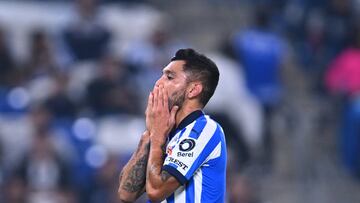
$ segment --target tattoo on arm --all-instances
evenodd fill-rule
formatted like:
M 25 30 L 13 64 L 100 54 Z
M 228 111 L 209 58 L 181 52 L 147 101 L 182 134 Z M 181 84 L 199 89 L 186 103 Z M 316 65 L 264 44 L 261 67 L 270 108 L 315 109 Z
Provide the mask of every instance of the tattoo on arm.
M 145 173 L 147 162 L 147 155 L 145 155 L 137 161 L 135 165 L 131 168 L 131 172 L 130 173 L 127 177 L 123 186 L 121 187 L 125 190 L 129 192 L 137 192 L 141 190 L 144 187 L 145 183 L 146 179 L 145 181 L 146 176 Z
M 168 180 L 171 176 L 168 172 L 163 170 L 161 173 L 161 178 L 162 182 L 164 182 Z
M 142 156 L 135 164 L 130 170 L 130 172 L 126 178 L 122 187 L 125 190 L 132 193 L 136 192 L 140 192 L 144 187 L 146 182 L 146 172 L 147 164 L 149 153 L 149 147 L 147 144 L 145 147 L 145 155 Z

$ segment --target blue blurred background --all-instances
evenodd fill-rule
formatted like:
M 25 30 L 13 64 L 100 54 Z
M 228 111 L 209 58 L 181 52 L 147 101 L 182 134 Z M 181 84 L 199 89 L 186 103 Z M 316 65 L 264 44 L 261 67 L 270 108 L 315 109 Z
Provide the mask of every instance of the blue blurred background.
M 205 111 L 221 123 L 225 130 L 229 153 L 227 187 L 227 203 L 360 203 L 360 0 L 231 0 L 171 1 L 149 0 L 1 0 L 0 5 L 0 203 L 117 203 L 118 174 L 134 150 L 145 126 L 144 113 L 148 93 L 164 67 L 177 49 L 191 47 L 207 55 L 217 63 L 221 73 L 218 89 Z M 147 197 L 143 196 L 138 202 L 144 202 Z

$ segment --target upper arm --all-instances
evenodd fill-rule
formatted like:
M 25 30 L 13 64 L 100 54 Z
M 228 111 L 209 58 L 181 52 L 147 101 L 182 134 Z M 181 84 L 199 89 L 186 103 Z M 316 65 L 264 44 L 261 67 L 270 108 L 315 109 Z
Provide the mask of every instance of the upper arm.
M 167 156 L 164 162 L 163 169 L 170 173 L 173 176 L 183 185 L 188 181 L 189 181 L 194 174 L 206 161 L 210 156 L 213 153 L 217 150 L 219 154 L 218 146 L 221 142 L 219 134 L 223 133 L 222 132 L 221 128 L 214 122 L 210 120 L 208 122 L 204 119 L 203 121 L 197 121 L 193 127 L 194 128 L 186 129 L 186 130 L 178 141 L 174 143 L 169 143 L 167 152 Z
M 172 194 L 178 188 L 182 185 L 185 185 L 192 177 L 195 173 L 210 156 L 212 154 L 219 148 L 220 138 L 218 135 L 222 130 L 215 122 L 211 121 L 207 125 L 207 121 L 206 119 L 198 121 L 192 126 L 182 132 L 180 139 L 173 139 L 168 145 L 166 151 L 166 157 L 164 161 L 160 176 L 157 180 L 160 186 L 157 188 L 152 188 L 150 183 L 146 185 L 146 191 L 151 200 L 162 200 Z

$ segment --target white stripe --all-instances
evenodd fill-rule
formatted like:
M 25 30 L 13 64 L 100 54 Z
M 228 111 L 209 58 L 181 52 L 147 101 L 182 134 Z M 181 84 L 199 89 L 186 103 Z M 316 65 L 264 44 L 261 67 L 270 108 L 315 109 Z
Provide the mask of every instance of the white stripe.
M 182 186 L 178 188 L 174 193 L 174 203 L 186 203 L 186 191 L 184 186 Z
M 167 200 L 166 199 L 161 202 L 162 203 L 167 203 Z
M 219 143 L 215 148 L 206 159 L 204 162 L 205 163 L 206 163 L 210 160 L 220 157 L 221 153 L 221 142 L 219 142 Z
M 180 160 L 188 166 L 188 167 L 185 172 L 182 168 L 178 168 L 179 171 L 185 176 L 188 171 L 191 167 L 194 162 L 198 157 L 204 149 L 205 147 L 209 142 L 209 141 L 214 134 L 216 130 L 217 126 L 217 124 L 212 120 L 207 117 L 206 116 L 207 122 L 205 126 L 205 127 L 199 136 L 196 142 L 196 145 L 194 151 L 194 156 L 190 158 L 182 157 L 178 157 L 179 161 Z M 190 133 L 182 136 L 181 140 L 189 136 Z M 174 154 L 175 154 L 180 150 L 177 147 Z
M 195 203 L 201 203 L 202 187 L 202 171 L 200 167 L 199 170 L 198 170 L 193 178 L 194 178 L 194 191 L 195 189 L 194 193 Z

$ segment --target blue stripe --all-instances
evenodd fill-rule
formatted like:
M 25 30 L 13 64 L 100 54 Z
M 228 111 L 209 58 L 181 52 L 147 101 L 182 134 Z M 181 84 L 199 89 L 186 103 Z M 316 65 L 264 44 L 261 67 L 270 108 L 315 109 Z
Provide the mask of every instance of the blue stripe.
M 174 193 L 166 199 L 167 201 L 167 203 L 174 203 Z
M 217 128 L 209 141 L 204 148 L 200 154 L 194 162 L 191 167 L 186 174 L 185 176 L 189 181 L 189 179 L 193 174 L 200 166 L 210 154 L 219 143 L 221 138 L 222 131 L 220 129 L 218 125 Z
M 202 168 L 202 173 L 207 175 L 202 179 L 202 190 L 207 192 L 202 192 L 201 197 L 202 202 L 225 202 L 226 186 L 226 163 L 227 159 L 226 148 L 225 137 L 222 132 L 220 135 L 221 143 L 221 156 L 215 159 L 213 159 L 206 163 L 211 166 Z M 221 129 L 221 128 L 218 124 L 218 128 Z
M 179 141 L 183 134 L 186 130 L 186 128 L 184 128 L 183 130 L 182 128 L 181 134 L 180 132 L 179 138 L 177 142 L 179 142 Z
M 177 165 L 173 163 L 168 163 L 170 164 L 166 164 L 173 167 L 176 169 L 179 167 Z
M 187 183 L 186 190 L 186 201 L 187 203 L 194 202 L 195 202 L 195 191 L 194 182 L 194 178 L 192 177 L 190 181 Z
M 198 138 L 205 127 L 207 123 L 207 118 L 206 120 L 205 116 L 200 117 L 202 118 L 197 119 L 190 133 L 189 137 L 196 139 L 198 139 Z

